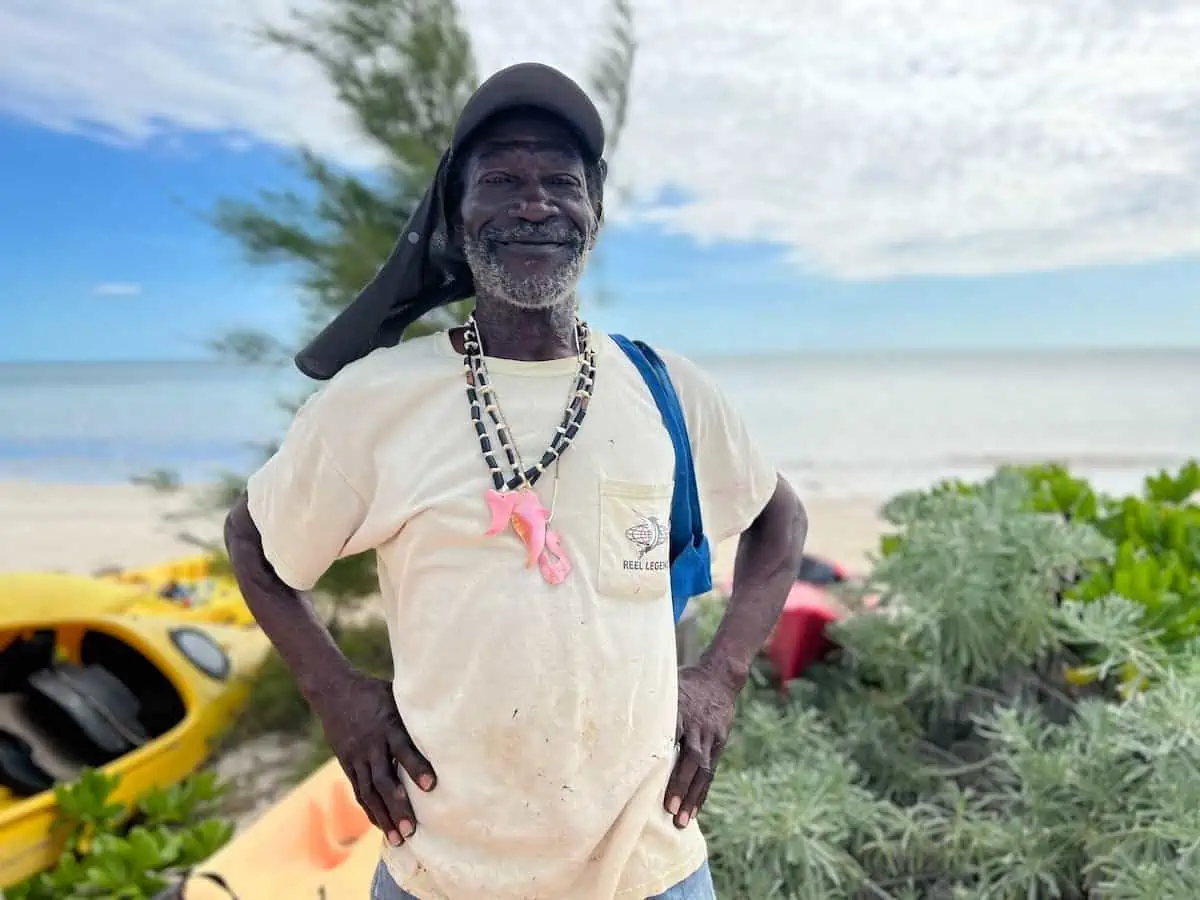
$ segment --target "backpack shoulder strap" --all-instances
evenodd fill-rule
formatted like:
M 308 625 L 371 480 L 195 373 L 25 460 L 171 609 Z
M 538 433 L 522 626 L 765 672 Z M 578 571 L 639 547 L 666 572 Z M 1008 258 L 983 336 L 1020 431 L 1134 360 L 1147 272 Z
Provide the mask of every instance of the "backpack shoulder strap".
M 652 395 L 673 445 L 675 456 L 675 474 L 670 517 L 669 553 L 672 594 L 675 622 L 679 621 L 691 597 L 706 593 L 712 589 L 711 552 L 703 527 L 693 456 L 683 409 L 665 363 L 651 347 L 640 341 L 634 341 L 622 335 L 610 335 L 638 370 Z

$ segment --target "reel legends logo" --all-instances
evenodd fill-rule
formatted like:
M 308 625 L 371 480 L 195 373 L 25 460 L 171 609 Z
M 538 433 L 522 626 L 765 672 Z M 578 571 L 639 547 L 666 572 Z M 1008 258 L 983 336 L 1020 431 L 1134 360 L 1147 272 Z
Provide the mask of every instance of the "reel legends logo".
M 646 555 L 668 541 L 669 531 L 657 516 L 646 516 L 637 512 L 640 521 L 625 531 L 625 536 L 637 551 L 637 558 L 623 560 L 623 569 L 633 571 L 660 571 L 668 568 L 668 563 L 664 560 L 645 560 Z

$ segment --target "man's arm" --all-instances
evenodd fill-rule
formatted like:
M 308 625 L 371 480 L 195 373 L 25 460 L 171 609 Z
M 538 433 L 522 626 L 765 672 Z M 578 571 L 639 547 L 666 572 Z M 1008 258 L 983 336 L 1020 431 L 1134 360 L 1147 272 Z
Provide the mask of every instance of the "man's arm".
M 261 533 L 250 512 L 248 498 L 244 493 L 225 519 L 224 537 L 237 582 L 257 623 L 271 641 L 322 724 L 325 735 L 351 783 L 358 803 L 393 846 L 412 836 L 418 823 L 397 767 L 402 767 L 422 790 L 431 791 L 437 782 L 432 766 L 416 748 L 394 703 L 390 682 L 360 674 L 336 644 L 305 593 L 297 590 L 281 579 L 265 555 Z
M 228 514 L 224 528 L 225 544 L 239 587 L 255 620 L 270 640 L 296 681 L 304 697 L 315 710 L 326 704 L 329 697 L 338 695 L 357 673 L 332 638 L 306 593 L 294 590 L 278 576 L 264 554 L 261 535 L 249 511 L 247 497 L 244 493 Z
M 787 481 L 780 477 L 771 499 L 747 530 L 740 536 L 735 562 L 731 594 L 725 613 L 709 646 L 702 655 L 698 665 L 725 683 L 737 694 L 745 685 L 752 663 L 778 620 L 799 568 L 808 529 L 807 512 Z
M 809 526 L 805 509 L 786 480 L 779 476 L 773 495 L 739 539 L 731 596 L 715 635 L 696 665 L 679 670 L 679 754 L 663 800 L 677 827 L 683 828 L 696 816 L 705 801 L 733 720 L 735 700 L 747 681 L 751 665 L 779 617 L 795 579 Z
M 809 529 L 809 519 L 800 500 L 784 479 L 780 478 L 767 504 L 738 540 L 738 552 L 733 564 L 733 588 L 721 622 L 697 665 L 728 685 L 735 695 L 742 689 L 750 675 L 750 666 L 778 620 L 796 577 Z

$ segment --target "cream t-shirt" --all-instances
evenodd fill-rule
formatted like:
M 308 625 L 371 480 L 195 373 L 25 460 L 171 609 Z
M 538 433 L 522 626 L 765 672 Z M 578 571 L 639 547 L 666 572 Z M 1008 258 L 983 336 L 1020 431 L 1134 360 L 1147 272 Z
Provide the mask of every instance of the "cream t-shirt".
M 443 332 L 377 351 L 340 372 L 301 408 L 278 452 L 248 481 L 249 507 L 277 575 L 297 590 L 308 590 L 338 557 L 374 549 L 395 667 L 394 695 L 412 738 L 438 774 L 438 786 L 427 794 L 407 783 L 419 823 L 417 833 L 400 848 L 384 847 L 384 861 L 397 883 L 422 900 L 644 900 L 683 880 L 704 862 L 707 847 L 695 822 L 677 830 L 662 803 L 675 752 L 677 665 L 666 536 L 673 483 L 674 453 L 656 406 L 637 370 L 610 339 L 597 333 L 597 375 L 588 414 L 557 472 L 547 471 L 536 487 L 574 569 L 557 587 L 526 566 L 523 546 L 511 530 L 486 538 L 490 517 L 483 497 L 492 484 L 469 415 L 461 359 Z M 705 530 L 713 545 L 748 528 L 776 489 L 776 470 L 756 449 L 739 418 L 712 381 L 680 355 L 663 354 L 684 407 L 694 452 Z M 527 464 L 539 459 L 558 425 L 575 380 L 577 360 L 541 361 L 486 360 L 504 417 Z

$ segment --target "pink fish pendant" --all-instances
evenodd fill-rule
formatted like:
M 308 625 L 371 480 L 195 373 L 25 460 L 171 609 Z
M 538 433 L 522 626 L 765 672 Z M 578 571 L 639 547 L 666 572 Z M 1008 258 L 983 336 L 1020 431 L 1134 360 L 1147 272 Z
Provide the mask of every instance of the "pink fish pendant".
M 486 536 L 498 535 L 510 525 L 527 550 L 526 568 L 531 568 L 536 564 L 546 582 L 556 585 L 564 582 L 571 569 L 571 565 L 562 548 L 559 534 L 547 526 L 551 515 L 533 490 L 522 488 L 515 491 L 498 491 L 490 488 L 484 496 L 492 517 L 490 528 L 485 532 Z

